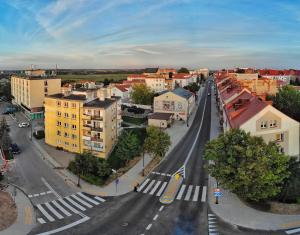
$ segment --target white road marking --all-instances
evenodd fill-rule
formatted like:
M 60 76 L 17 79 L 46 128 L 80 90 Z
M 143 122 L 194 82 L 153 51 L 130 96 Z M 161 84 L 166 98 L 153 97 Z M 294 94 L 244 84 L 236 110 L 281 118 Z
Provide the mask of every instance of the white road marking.
M 46 210 L 39 204 L 35 206 L 37 206 L 37 207 L 44 216 L 51 222 L 55 221 L 55 219 L 51 216 L 50 216 Z
M 42 224 L 46 223 L 44 219 L 43 218 L 39 218 L 37 219 L 40 224 Z
M 98 205 L 101 204 L 96 201 L 83 194 L 82 192 L 79 192 L 76 194 L 88 201 L 96 205 Z
M 155 194 L 154 193 L 157 189 L 161 183 L 161 181 L 158 181 L 151 191 L 150 194 L 151 195 Z
M 52 201 L 53 204 L 62 212 L 67 216 L 71 216 L 72 215 L 59 204 L 55 201 Z
M 33 197 L 33 195 L 28 195 L 29 198 Z
M 165 174 L 170 177 L 173 175 L 169 174 Z
M 63 216 L 60 214 L 47 202 L 46 204 L 45 202 L 45 206 L 59 219 L 63 219 Z
M 198 201 L 199 194 L 200 188 L 200 186 L 196 186 L 195 191 L 193 197 L 192 201 L 193 200 L 194 201 Z
M 44 192 L 40 193 L 40 195 L 45 195 L 46 193 L 47 192 Z
M 57 200 L 63 204 L 63 205 L 74 213 L 79 214 L 80 212 L 71 206 L 62 199 Z
M 156 195 L 157 196 L 161 196 L 161 195 L 167 184 L 167 182 L 164 182 L 160 189 Z
M 188 201 L 190 198 L 192 192 L 193 186 L 194 185 L 189 185 L 187 193 L 184 199 L 186 201 Z
M 153 219 L 154 221 L 158 218 L 158 214 L 156 214 Z
M 81 199 L 75 195 L 71 195 L 71 197 L 72 197 L 79 202 L 85 206 L 89 208 L 92 208 L 93 206 L 86 202 Z
M 161 175 L 165 176 L 166 174 L 165 173 L 161 173 Z
M 181 199 L 184 191 L 186 187 L 186 185 L 182 185 L 180 190 L 178 194 L 176 199 L 179 200 Z
M 152 180 L 145 190 L 144 189 L 143 193 L 147 193 L 153 185 L 155 182 L 155 180 Z
M 49 194 L 53 192 L 52 191 L 48 191 L 45 193 Z
M 139 192 L 146 186 L 144 185 L 148 185 L 146 184 L 151 180 L 149 178 L 145 180 L 142 184 L 137 190 Z
M 36 235 L 49 235 L 57 233 L 68 229 L 84 222 L 85 222 L 90 219 L 90 218 L 86 216 L 84 217 L 83 218 L 79 220 L 64 226 L 50 231 L 38 234 Z
M 286 233 L 289 234 L 293 234 L 299 232 L 300 232 L 300 228 L 296 228 L 296 229 L 287 230 Z
M 40 195 L 39 194 L 35 194 L 32 196 L 36 197 Z
M 150 229 L 152 226 L 152 224 L 149 224 L 146 228 L 146 230 L 150 230 Z
M 101 198 L 102 197 L 95 196 L 94 198 L 99 201 L 104 202 L 105 202 L 105 199 Z
M 161 206 L 159 210 L 161 212 L 164 208 L 164 206 Z
M 208 186 L 203 186 L 202 194 L 201 201 L 201 202 L 205 202 L 206 201 L 207 187 Z
M 45 179 L 45 178 L 42 177 L 41 179 L 48 189 L 50 190 L 50 192 L 51 192 L 58 198 L 62 198 L 51 186 Z M 47 192 L 48 193 L 49 193 L 49 191 Z
M 66 201 L 67 200 L 73 205 L 83 211 L 87 210 L 86 209 L 77 203 L 69 197 L 65 197 Z

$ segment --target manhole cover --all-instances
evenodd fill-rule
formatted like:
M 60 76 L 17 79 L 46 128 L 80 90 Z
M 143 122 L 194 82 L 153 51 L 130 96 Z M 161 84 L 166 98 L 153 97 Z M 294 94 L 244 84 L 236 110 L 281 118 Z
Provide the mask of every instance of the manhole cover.
M 122 227 L 125 227 L 129 225 L 127 224 L 129 223 L 125 222 L 123 224 L 122 222 Z

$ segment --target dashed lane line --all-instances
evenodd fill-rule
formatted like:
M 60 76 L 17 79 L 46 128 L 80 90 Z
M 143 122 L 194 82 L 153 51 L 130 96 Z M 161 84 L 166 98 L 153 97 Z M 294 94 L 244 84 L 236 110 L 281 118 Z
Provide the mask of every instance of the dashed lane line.
M 149 224 L 146 228 L 146 230 L 150 230 L 150 229 L 152 226 L 152 224 Z
M 161 212 L 164 208 L 164 206 L 161 206 L 159 210 Z
M 158 214 L 156 214 L 153 219 L 154 221 L 158 218 Z

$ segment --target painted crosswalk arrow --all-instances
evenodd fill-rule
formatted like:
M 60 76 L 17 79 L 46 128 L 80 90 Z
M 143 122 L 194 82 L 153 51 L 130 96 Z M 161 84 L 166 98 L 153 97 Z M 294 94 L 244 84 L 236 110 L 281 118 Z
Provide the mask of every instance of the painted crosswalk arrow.
M 172 176 L 180 175 L 181 176 L 184 178 L 185 178 L 185 165 L 184 165 L 180 167 Z

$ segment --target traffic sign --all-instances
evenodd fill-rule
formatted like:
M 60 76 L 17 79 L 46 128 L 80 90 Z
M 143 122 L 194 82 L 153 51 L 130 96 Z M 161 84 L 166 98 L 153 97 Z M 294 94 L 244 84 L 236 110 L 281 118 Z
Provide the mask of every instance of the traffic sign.
M 221 197 L 222 195 L 222 193 L 220 192 L 214 192 L 214 196 L 217 197 Z
M 118 177 L 115 181 L 115 184 L 118 184 L 119 183 L 119 179 Z

